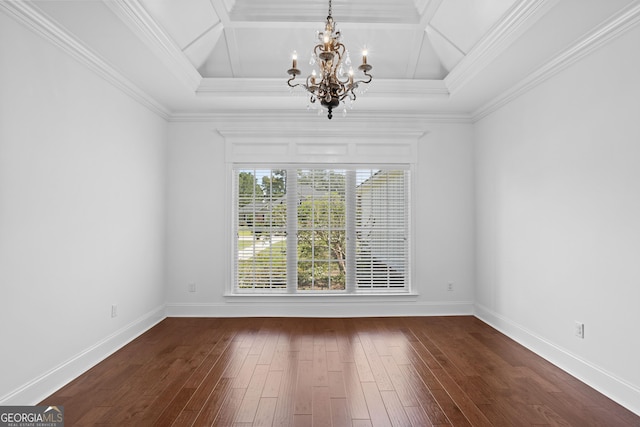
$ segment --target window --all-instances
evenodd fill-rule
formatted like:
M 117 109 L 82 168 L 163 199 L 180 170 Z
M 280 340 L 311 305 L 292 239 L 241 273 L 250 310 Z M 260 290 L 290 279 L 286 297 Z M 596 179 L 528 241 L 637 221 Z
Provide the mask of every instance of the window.
M 259 168 L 235 167 L 234 172 L 234 216 L 236 234 L 234 268 L 234 293 L 361 293 L 409 291 L 409 168 L 302 168 L 282 167 Z

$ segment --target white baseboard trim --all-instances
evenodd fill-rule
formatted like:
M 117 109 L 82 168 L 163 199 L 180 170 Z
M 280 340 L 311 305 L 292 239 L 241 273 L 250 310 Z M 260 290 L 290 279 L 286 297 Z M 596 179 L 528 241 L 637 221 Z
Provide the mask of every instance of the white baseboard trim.
M 474 303 L 465 301 L 456 302 L 419 303 L 411 302 L 367 302 L 359 301 L 356 305 L 353 300 L 345 299 L 341 302 L 296 302 L 256 301 L 220 303 L 211 304 L 167 303 L 166 308 L 166 317 L 346 317 L 383 317 L 416 316 L 474 315 Z
M 166 317 L 164 306 L 160 306 L 130 323 L 68 360 L 4 396 L 0 397 L 0 405 L 35 405 L 115 352 L 160 322 Z
M 548 341 L 509 319 L 481 305 L 475 304 L 475 316 L 481 320 L 576 378 L 628 409 L 640 416 L 640 389 L 630 384 L 608 372 L 582 359 L 578 356 Z

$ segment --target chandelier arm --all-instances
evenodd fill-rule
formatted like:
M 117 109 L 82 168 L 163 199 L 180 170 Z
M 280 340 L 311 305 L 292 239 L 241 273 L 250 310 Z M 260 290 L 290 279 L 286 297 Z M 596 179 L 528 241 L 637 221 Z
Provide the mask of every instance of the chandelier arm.
M 350 89 L 346 89 L 352 85 L 348 84 L 350 83 L 350 80 L 348 74 L 345 78 L 345 80 L 340 80 L 336 73 L 336 79 L 345 89 L 345 91 L 348 91 Z
M 295 81 L 296 75 L 292 75 L 292 76 L 287 82 L 288 86 L 290 86 L 292 88 L 296 87 L 301 85 L 301 83 L 298 83 L 294 85 L 291 84 L 291 83 L 294 79 Z
M 334 74 L 338 70 L 342 62 L 343 57 L 346 51 L 346 48 L 342 43 L 338 42 L 335 47 L 335 53 L 337 57 L 334 67 L 331 67 L 335 70 Z
M 343 101 L 347 96 L 353 101 L 355 101 L 357 97 L 354 91 L 355 87 L 352 87 L 352 88 L 348 90 L 338 98 L 340 99 L 338 100 Z
M 315 85 L 311 84 L 311 80 L 312 76 L 310 74 L 306 79 L 306 83 L 304 85 L 307 90 L 312 90 L 310 89 L 314 87 L 313 86 Z
M 372 80 L 372 75 L 367 72 L 368 71 L 363 71 L 363 74 L 369 78 L 366 80 L 360 80 L 354 81 L 353 87 L 354 85 L 354 87 L 361 83 L 364 84 L 369 84 Z
M 308 90 L 308 88 L 306 84 L 302 83 L 291 84 L 291 83 L 294 79 L 295 81 L 296 75 L 293 75 L 287 82 L 288 86 L 292 88 L 294 88 L 299 86 L 303 86 L 304 87 Z

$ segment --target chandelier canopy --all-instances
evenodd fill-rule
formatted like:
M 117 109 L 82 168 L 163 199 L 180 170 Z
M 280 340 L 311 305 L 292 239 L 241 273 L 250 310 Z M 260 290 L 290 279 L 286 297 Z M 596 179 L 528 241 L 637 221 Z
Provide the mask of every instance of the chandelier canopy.
M 319 43 L 314 47 L 310 63 L 313 66 L 318 64 L 319 74 L 314 68 L 304 83 L 291 84 L 301 72 L 297 67 L 297 54 L 294 50 L 292 57 L 292 68 L 287 71 L 291 77 L 288 81 L 288 85 L 293 88 L 300 85 L 310 93 L 310 102 L 315 103 L 317 99 L 322 106 L 328 108 L 328 120 L 333 117 L 332 111 L 337 107 L 347 98 L 353 102 L 356 98 L 355 90 L 362 84 L 367 84 L 371 82 L 372 76 L 369 72 L 373 67 L 367 63 L 367 52 L 366 47 L 362 53 L 362 63 L 358 68 L 365 76 L 367 80 L 354 80 L 354 73 L 348 51 L 341 41 L 341 32 L 336 30 L 336 25 L 332 17 L 332 7 L 331 0 L 329 0 L 329 9 L 324 31 L 317 33 Z

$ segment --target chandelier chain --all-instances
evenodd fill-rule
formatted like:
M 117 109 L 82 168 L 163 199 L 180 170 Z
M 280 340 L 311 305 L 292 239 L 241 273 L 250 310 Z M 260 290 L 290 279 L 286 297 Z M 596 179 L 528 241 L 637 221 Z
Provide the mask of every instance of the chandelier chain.
M 332 17 L 332 2 L 333 1 L 329 0 L 329 4 L 328 15 L 330 17 Z

